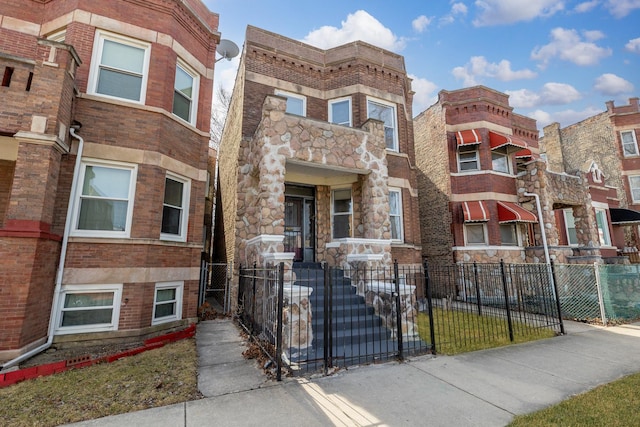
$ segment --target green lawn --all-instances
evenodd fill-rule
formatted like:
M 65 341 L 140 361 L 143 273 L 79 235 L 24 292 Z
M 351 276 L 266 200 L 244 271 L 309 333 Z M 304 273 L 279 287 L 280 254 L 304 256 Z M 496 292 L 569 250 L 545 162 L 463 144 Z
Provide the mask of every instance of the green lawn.
M 509 427 L 551 426 L 576 427 L 628 427 L 640 425 L 640 380 L 640 374 L 635 374 L 596 388 L 591 391 L 574 397 L 549 408 L 530 414 L 516 417 Z
M 434 317 L 436 353 L 450 355 L 530 341 L 555 336 L 555 332 L 547 328 L 537 328 L 518 322 L 512 322 L 514 333 L 514 342 L 509 341 L 508 320 L 488 315 L 480 316 L 471 312 L 433 308 Z M 425 342 L 430 342 L 430 331 L 429 318 L 426 313 L 418 313 L 418 328 L 420 336 Z

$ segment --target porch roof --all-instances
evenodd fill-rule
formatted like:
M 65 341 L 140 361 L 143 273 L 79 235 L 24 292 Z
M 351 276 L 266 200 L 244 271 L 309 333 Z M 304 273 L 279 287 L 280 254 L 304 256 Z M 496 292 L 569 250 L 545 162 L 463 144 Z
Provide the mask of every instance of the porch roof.
M 628 225 L 636 224 L 640 224 L 640 212 L 631 209 L 625 208 L 610 208 L 611 223 L 619 225 L 630 224 Z

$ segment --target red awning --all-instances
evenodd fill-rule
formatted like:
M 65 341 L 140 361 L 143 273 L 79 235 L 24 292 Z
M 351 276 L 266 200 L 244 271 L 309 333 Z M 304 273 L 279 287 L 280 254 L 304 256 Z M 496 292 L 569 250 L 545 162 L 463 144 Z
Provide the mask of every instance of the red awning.
M 533 156 L 531 150 L 530 150 L 526 148 L 518 151 L 515 154 L 516 159 L 521 159 L 532 158 Z
M 502 148 L 506 148 L 507 150 L 514 149 L 519 150 L 527 148 L 526 142 L 520 139 L 510 135 L 507 135 L 490 131 L 489 134 L 490 144 L 491 150 Z
M 489 220 L 489 212 L 486 206 L 483 201 L 466 201 L 462 203 L 463 214 L 464 214 L 464 222 L 485 222 Z
M 498 213 L 498 219 L 500 223 L 519 222 L 538 222 L 536 215 L 515 203 L 503 201 L 497 201 Z
M 457 145 L 460 146 L 473 145 L 481 143 L 481 138 L 479 130 L 475 129 L 465 130 L 456 132 Z

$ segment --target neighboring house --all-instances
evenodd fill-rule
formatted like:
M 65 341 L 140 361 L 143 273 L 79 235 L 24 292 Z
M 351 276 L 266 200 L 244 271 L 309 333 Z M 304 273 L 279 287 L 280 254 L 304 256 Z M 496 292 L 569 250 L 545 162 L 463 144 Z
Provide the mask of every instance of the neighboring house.
M 640 110 L 638 98 L 631 98 L 628 105 L 615 106 L 613 100 L 606 103 L 606 111 L 561 129 L 558 123 L 554 123 L 544 128 L 545 135 L 541 142 L 541 148 L 548 160 L 549 169 L 560 172 L 572 173 L 576 171 L 591 172 L 591 180 L 600 179 L 600 199 L 591 191 L 595 209 L 600 248 L 603 257 L 613 257 L 617 254 L 627 256 L 630 251 L 636 250 L 640 240 L 639 226 L 640 222 L 640 152 L 638 148 L 638 141 L 640 137 Z M 569 237 L 568 244 L 573 245 L 577 244 L 572 228 L 574 221 L 569 217 L 568 222 L 563 222 L 566 218 L 566 211 L 557 217 L 560 227 Z M 609 195 L 603 198 L 602 191 L 606 191 Z
M 200 265 L 203 240 L 214 61 L 218 40 L 218 15 L 209 11 L 200 0 L 99 1 L 38 0 L 5 0 L 0 7 L 0 99 L 0 272 L 0 313 L 3 319 L 0 334 L 0 361 L 25 357 L 55 343 L 84 341 L 133 340 L 184 326 L 197 318 Z
M 225 247 L 217 247 L 217 258 L 235 262 L 235 266 L 287 262 L 313 262 L 342 267 L 364 263 L 368 266 L 390 266 L 394 260 L 403 265 L 420 264 L 421 258 L 416 169 L 414 163 L 411 80 L 407 76 L 403 57 L 360 41 L 324 50 L 260 29 L 249 26 L 220 149 L 219 174 L 222 209 L 215 219 L 224 221 Z

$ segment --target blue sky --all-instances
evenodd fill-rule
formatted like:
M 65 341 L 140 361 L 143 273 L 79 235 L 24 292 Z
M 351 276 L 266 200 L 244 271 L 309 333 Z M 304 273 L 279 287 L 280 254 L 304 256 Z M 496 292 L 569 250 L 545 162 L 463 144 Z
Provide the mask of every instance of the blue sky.
M 507 93 L 516 113 L 537 119 L 539 129 L 556 120 L 564 127 L 606 110 L 605 101 L 614 100 L 618 106 L 627 104 L 630 97 L 640 96 L 640 0 L 479 0 L 385 1 L 327 0 L 316 2 L 297 0 L 203 0 L 210 10 L 219 14 L 222 38 L 233 40 L 242 49 L 247 25 L 251 25 L 325 49 L 360 39 L 403 55 L 408 74 L 413 78 L 415 116 L 436 101 L 439 90 L 453 90 L 480 84 Z M 215 84 L 231 90 L 238 63 L 237 59 L 230 61 L 221 60 L 216 66 Z

